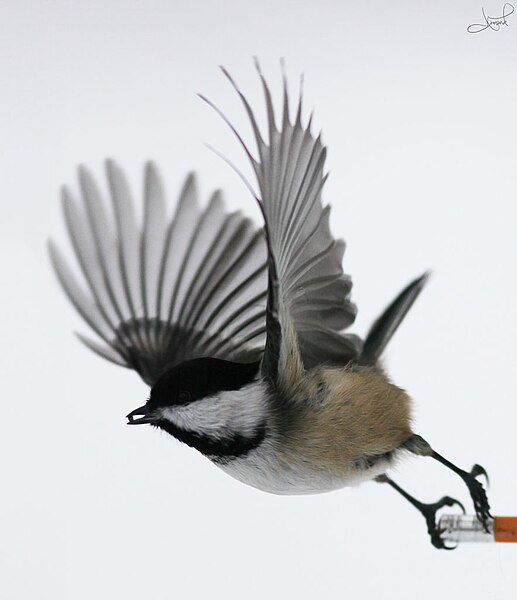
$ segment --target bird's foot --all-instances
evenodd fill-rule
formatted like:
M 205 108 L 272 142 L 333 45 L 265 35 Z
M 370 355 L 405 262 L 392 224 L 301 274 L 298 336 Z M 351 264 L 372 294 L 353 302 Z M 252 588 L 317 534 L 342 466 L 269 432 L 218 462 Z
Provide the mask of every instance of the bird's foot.
M 437 526 L 436 519 L 436 514 L 441 508 L 446 507 L 459 506 L 465 515 L 465 509 L 462 503 L 455 499 L 448 496 L 444 496 L 437 502 L 429 504 L 418 503 L 417 508 L 423 515 L 425 517 L 429 534 L 431 539 L 431 542 L 436 548 L 450 550 L 454 549 L 457 546 L 447 546 L 441 536 L 444 531 Z
M 477 518 L 483 525 L 486 532 L 490 531 L 489 525 L 493 517 L 490 512 L 490 508 L 485 490 L 477 477 L 481 475 L 486 478 L 487 484 L 490 482 L 486 471 L 482 466 L 475 464 L 472 468 L 470 472 L 463 472 L 461 476 L 468 488 L 473 502 Z

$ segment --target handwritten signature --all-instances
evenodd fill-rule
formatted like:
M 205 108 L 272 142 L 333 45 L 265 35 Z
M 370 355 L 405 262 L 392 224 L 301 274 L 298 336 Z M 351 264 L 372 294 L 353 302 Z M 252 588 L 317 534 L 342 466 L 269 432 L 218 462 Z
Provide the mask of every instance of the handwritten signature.
M 486 23 L 480 24 L 473 24 L 468 27 L 467 30 L 468 33 L 478 33 L 485 30 L 489 28 L 495 31 L 499 31 L 502 24 L 503 25 L 508 25 L 506 18 L 514 12 L 514 6 L 509 3 L 505 3 L 502 10 L 502 15 L 497 17 L 491 17 L 486 14 L 483 8 L 482 9 L 483 16 Z

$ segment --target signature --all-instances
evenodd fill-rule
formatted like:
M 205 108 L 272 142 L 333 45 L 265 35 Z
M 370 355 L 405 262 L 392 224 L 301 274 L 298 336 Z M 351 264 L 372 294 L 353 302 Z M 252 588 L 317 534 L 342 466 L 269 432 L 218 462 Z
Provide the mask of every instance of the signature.
M 473 24 L 468 27 L 467 30 L 468 33 L 478 33 L 485 30 L 489 28 L 495 31 L 499 31 L 502 24 L 503 25 L 508 25 L 506 18 L 514 12 L 514 6 L 509 3 L 505 3 L 502 10 L 502 15 L 497 17 L 491 17 L 486 14 L 483 8 L 482 9 L 483 16 L 486 22 L 482 24 Z

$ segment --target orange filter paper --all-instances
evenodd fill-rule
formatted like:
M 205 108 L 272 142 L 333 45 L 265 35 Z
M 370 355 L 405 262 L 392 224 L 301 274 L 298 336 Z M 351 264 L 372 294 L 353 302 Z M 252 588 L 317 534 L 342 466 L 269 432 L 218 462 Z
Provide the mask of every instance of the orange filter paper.
M 494 538 L 496 542 L 517 542 L 517 517 L 495 517 L 493 529 L 494 531 Z

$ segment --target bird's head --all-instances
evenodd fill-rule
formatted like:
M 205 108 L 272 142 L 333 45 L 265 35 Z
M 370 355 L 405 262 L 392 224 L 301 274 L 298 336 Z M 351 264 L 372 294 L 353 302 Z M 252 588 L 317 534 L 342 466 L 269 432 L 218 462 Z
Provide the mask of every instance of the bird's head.
M 166 425 L 172 412 L 177 408 L 186 406 L 225 391 L 236 390 L 247 384 L 254 379 L 258 371 L 259 363 L 242 364 L 213 358 L 198 358 L 177 365 L 163 374 L 153 386 L 147 403 L 131 412 L 127 416 L 128 424 L 150 424 L 167 429 Z

